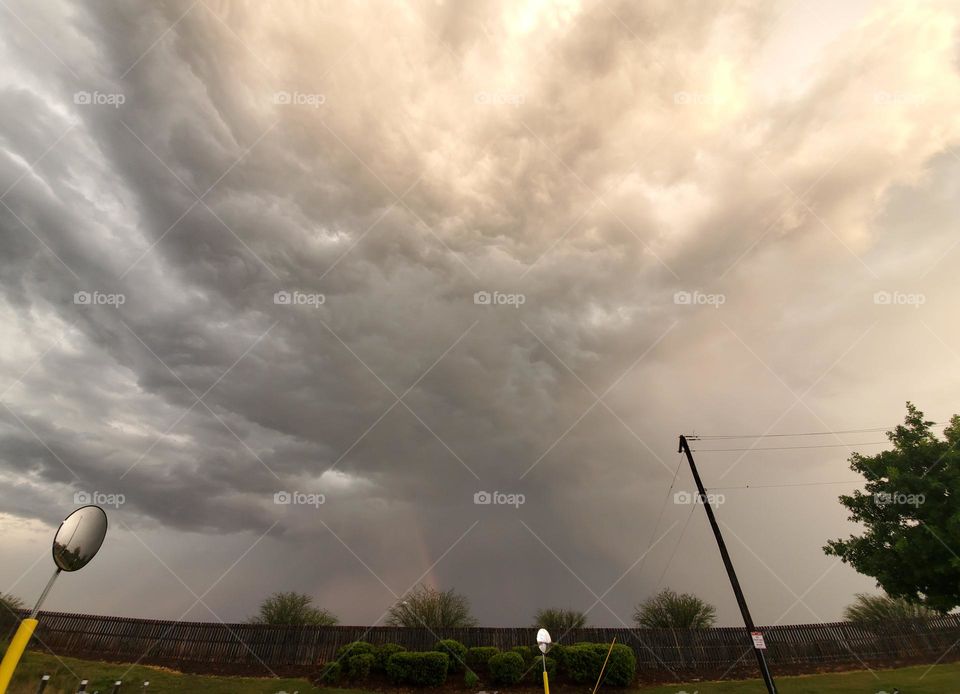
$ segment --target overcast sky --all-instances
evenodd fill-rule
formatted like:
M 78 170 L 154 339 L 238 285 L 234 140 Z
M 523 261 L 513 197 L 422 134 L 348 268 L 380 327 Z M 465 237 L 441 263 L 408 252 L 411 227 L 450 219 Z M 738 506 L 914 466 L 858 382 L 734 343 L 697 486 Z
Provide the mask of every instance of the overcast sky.
M 527 625 L 538 606 L 588 608 L 590 625 L 631 624 L 633 606 L 663 586 L 696 593 L 717 605 L 722 625 L 740 619 L 703 511 L 682 501 L 693 480 L 676 450 L 678 434 L 761 434 L 886 427 L 901 422 L 908 399 L 939 423 L 959 410 L 960 357 L 956 269 L 960 256 L 960 8 L 953 2 L 437 1 L 397 3 L 183 1 L 90 3 L 3 0 L 0 27 L 0 588 L 33 603 L 52 569 L 48 546 L 58 522 L 87 497 L 106 505 L 111 527 L 100 555 L 82 572 L 60 578 L 47 609 L 164 618 L 241 621 L 273 590 L 304 590 L 348 624 L 370 624 L 417 582 L 466 593 L 483 625 Z M 851 451 L 877 452 L 879 433 L 700 443 L 696 454 L 705 483 L 724 496 L 717 512 L 757 623 L 828 622 L 873 582 L 821 552 L 827 540 L 856 532 L 836 498 L 858 486 L 845 461 Z M 742 453 L 704 450 L 752 446 L 832 446 Z

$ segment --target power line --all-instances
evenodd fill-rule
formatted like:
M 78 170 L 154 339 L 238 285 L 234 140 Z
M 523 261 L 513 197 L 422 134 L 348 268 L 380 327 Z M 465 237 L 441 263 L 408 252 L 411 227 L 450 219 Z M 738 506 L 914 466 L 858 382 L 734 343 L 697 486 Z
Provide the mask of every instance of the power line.
M 692 434 L 687 436 L 688 440 L 733 439 L 756 438 L 794 437 L 803 436 L 821 436 L 842 434 L 871 433 L 888 431 L 892 430 L 901 425 L 892 426 L 830 431 L 811 432 L 762 434 L 740 435 L 702 435 Z M 932 423 L 932 427 L 948 426 L 951 422 L 942 422 L 940 423 Z
M 658 517 L 650 537 L 647 550 L 641 558 L 639 566 L 638 575 L 642 572 L 643 566 L 653 544 L 654 539 L 663 517 L 666 506 L 673 488 L 676 482 L 680 466 L 684 460 L 679 459 L 672 478 L 670 485 L 662 502 Z
M 818 482 L 796 483 L 777 484 L 765 485 L 750 485 L 719 487 L 710 488 L 710 491 L 748 489 L 773 488 L 811 486 L 833 485 L 846 484 L 862 484 L 864 480 L 844 480 L 842 481 L 832 481 Z
M 876 441 L 872 442 L 858 442 L 834 444 L 807 445 L 795 446 L 767 447 L 737 448 L 731 448 L 707 449 L 700 448 L 690 449 L 694 452 L 727 452 L 760 451 L 827 448 L 842 447 L 848 448 L 871 445 L 889 445 L 890 441 Z
M 696 508 L 696 504 L 691 504 L 691 509 L 681 530 L 680 534 L 668 560 L 655 586 L 654 591 L 656 592 L 662 583 L 682 541 L 684 535 Z

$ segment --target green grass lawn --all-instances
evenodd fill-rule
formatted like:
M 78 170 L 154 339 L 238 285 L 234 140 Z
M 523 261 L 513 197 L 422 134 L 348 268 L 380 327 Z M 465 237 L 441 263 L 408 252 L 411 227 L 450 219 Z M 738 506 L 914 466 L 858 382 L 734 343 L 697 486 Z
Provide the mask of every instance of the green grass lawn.
M 779 694 L 875 694 L 883 691 L 891 693 L 896 686 L 904 694 L 952 694 L 960 691 L 960 663 L 934 666 L 931 670 L 928 665 L 888 670 L 858 671 L 835 674 L 789 677 L 775 677 Z M 761 680 L 715 682 L 664 686 L 640 689 L 645 694 L 676 694 L 684 690 L 688 694 L 744 694 L 761 693 L 765 694 L 766 690 Z
M 274 679 L 219 677 L 190 675 L 148 666 L 130 666 L 67 658 L 58 659 L 45 653 L 28 652 L 22 661 L 7 694 L 34 694 L 41 674 L 51 674 L 51 681 L 44 694 L 74 694 L 80 678 L 89 679 L 88 692 L 110 693 L 114 680 L 123 676 L 122 694 L 140 694 L 142 681 L 149 680 L 148 694 L 157 694 L 174 692 L 196 694 L 276 694 L 280 692 L 306 694 L 357 694 L 359 690 L 319 689 L 300 679 Z M 934 666 L 924 677 L 928 665 L 889 670 L 863 671 L 835 674 L 777 678 L 778 689 L 783 694 L 875 694 L 882 691 L 890 692 L 897 686 L 903 694 L 942 694 L 960 691 L 960 663 Z M 734 694 L 765 693 L 761 680 L 749 680 L 645 687 L 634 691 L 646 694 Z M 565 686 L 562 691 L 573 691 Z
M 98 689 L 103 694 L 109 694 L 115 681 L 122 677 L 123 683 L 122 694 L 140 694 L 142 682 L 149 681 L 148 694 L 165 694 L 171 692 L 197 694 L 276 694 L 280 692 L 307 694 L 345 694 L 347 690 L 319 689 L 300 679 L 245 678 L 191 675 L 149 666 L 131 666 L 67 658 L 57 658 L 51 655 L 27 651 L 18 667 L 13 681 L 8 690 L 8 694 L 35 694 L 42 674 L 52 675 L 44 694 L 74 694 L 81 678 L 89 680 L 87 692 L 91 694 Z

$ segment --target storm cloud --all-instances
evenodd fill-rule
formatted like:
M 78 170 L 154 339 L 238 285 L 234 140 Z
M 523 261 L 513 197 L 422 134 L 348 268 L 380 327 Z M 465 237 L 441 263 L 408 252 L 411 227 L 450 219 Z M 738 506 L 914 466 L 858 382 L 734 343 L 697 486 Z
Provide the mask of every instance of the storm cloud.
M 370 623 L 417 581 L 466 592 L 483 624 L 527 624 L 537 606 L 589 607 L 591 624 L 630 623 L 631 606 L 665 584 L 716 602 L 723 623 L 736 623 L 737 612 L 702 513 L 673 499 L 693 485 L 675 450 L 678 433 L 751 434 L 864 428 L 897 424 L 909 398 L 937 422 L 956 412 L 960 334 L 954 314 L 960 179 L 960 13 L 954 3 L 568 2 L 257 3 L 200 1 L 142 3 L 6 2 L 3 6 L 0 131 L 0 370 L 0 525 L 3 535 L 0 587 L 32 600 L 45 576 L 50 529 L 87 493 L 121 498 L 101 557 L 54 592 L 49 608 L 147 616 L 241 619 L 271 590 L 303 589 L 347 623 Z M 758 622 L 831 620 L 868 580 L 822 554 L 824 541 L 853 531 L 835 497 L 857 486 L 844 461 L 852 450 L 877 451 L 878 433 L 813 440 L 836 448 L 697 454 L 706 483 L 726 495 L 718 511 Z M 520 504 L 474 503 L 479 492 L 499 492 Z

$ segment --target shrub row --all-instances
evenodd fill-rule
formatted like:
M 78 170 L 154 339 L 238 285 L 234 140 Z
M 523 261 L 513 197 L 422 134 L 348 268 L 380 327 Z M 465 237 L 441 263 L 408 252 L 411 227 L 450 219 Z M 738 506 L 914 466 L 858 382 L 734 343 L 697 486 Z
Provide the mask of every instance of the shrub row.
M 363 683 L 373 673 L 384 675 L 395 685 L 422 686 L 438 686 L 445 682 L 449 673 L 463 673 L 466 687 L 476 687 L 482 677 L 497 685 L 507 686 L 522 683 L 538 683 L 542 676 L 539 650 L 535 647 L 518 646 L 504 652 L 494 647 L 476 647 L 468 649 L 456 640 L 441 640 L 429 652 L 410 652 L 398 644 L 386 644 L 378 647 L 365 642 L 355 642 L 344 645 L 337 651 L 337 661 L 323 665 L 317 678 L 322 684 L 337 685 L 344 674 L 351 683 Z M 576 685 L 593 684 L 598 678 L 609 648 L 607 644 L 579 643 L 569 646 L 557 644 L 550 650 L 550 656 L 543 659 L 550 679 L 556 679 L 558 674 Z M 610 653 L 603 684 L 615 687 L 626 687 L 633 683 L 636 673 L 636 660 L 632 649 L 622 644 L 616 644 Z
M 593 684 L 597 679 L 609 650 L 610 654 L 602 684 L 618 687 L 628 686 L 632 683 L 636 673 L 636 658 L 631 648 L 622 644 L 615 644 L 611 652 L 606 644 L 588 643 L 579 643 L 562 649 L 561 672 L 576 684 Z
M 322 665 L 318 679 L 325 684 L 337 684 L 344 675 L 349 682 L 360 683 L 366 681 L 372 673 L 386 674 L 388 661 L 391 656 L 397 653 L 407 651 L 404 647 L 398 644 L 385 644 L 378 647 L 364 641 L 359 641 L 346 644 L 337 650 L 337 661 Z
M 429 686 L 440 686 L 446 681 L 450 659 L 447 654 L 437 651 L 427 652 L 398 652 L 391 656 L 387 662 L 386 673 L 391 682 L 398 685 Z

